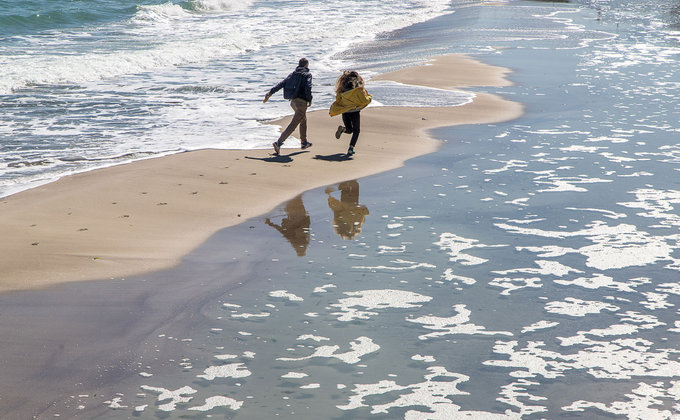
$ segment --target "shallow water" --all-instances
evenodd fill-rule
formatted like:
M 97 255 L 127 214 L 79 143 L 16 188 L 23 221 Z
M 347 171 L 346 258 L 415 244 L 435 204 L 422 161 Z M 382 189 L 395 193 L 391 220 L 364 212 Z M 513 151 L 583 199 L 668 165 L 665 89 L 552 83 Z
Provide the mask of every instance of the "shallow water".
M 592 8 L 560 3 L 514 2 L 501 7 L 469 7 L 383 40 L 381 66 L 388 67 L 417 50 L 423 55 L 444 52 L 477 52 L 482 61 L 512 67 L 515 86 L 487 90 L 525 103 L 527 115 L 508 123 L 436 129 L 435 136 L 447 140 L 440 152 L 415 159 L 399 170 L 306 192 L 273 212 L 217 234 L 176 270 L 114 282 L 62 286 L 89 296 L 122 296 L 137 304 L 112 322 L 111 346 L 126 342 L 125 358 L 113 352 L 87 368 L 106 372 L 46 411 L 45 415 L 78 413 L 106 418 L 307 418 L 312 419 L 419 418 L 667 418 L 680 415 L 680 320 L 680 222 L 678 176 L 677 59 L 671 22 L 656 24 L 666 11 L 645 15 L 635 3 L 637 22 L 623 19 L 631 10 L 624 2 L 596 2 Z M 450 37 L 430 42 L 433 33 Z M 123 333 L 130 322 L 137 334 Z M 378 44 L 368 44 L 363 51 L 374 51 Z M 106 344 L 106 330 L 97 335 Z

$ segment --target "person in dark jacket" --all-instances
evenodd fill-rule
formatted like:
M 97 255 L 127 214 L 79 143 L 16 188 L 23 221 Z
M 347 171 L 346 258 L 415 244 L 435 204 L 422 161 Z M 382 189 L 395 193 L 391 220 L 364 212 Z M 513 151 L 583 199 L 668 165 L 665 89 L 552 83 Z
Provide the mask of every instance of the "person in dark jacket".
M 290 100 L 290 105 L 294 111 L 294 115 L 290 123 L 282 133 L 277 141 L 273 143 L 275 154 L 279 154 L 281 146 L 285 141 L 299 125 L 301 148 L 305 149 L 313 145 L 307 139 L 307 125 L 306 112 L 312 101 L 312 76 L 308 69 L 309 63 L 306 58 L 301 58 L 296 69 L 283 80 L 273 87 L 270 90 L 265 96 L 264 103 L 276 92 L 283 88 L 283 92 L 284 98 Z

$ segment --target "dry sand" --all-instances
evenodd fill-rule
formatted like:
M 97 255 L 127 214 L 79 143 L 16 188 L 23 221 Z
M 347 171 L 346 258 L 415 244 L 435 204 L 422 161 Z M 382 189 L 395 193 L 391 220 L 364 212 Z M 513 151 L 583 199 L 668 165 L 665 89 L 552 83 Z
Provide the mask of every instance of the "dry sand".
M 428 135 L 427 130 L 435 127 L 500 122 L 517 118 L 522 112 L 522 105 L 489 94 L 478 94 L 473 102 L 464 106 L 440 108 L 371 107 L 362 111 L 362 131 L 354 159 L 346 160 L 341 157 L 347 148 L 349 135 L 336 140 L 333 133 L 341 121 L 340 117 L 330 118 L 326 110 L 308 113 L 308 135 L 314 146 L 306 150 L 284 148 L 278 157 L 272 155 L 272 150 L 203 150 L 141 161 L 71 176 L 0 200 L 0 291 L 40 288 L 63 282 L 123 277 L 170 267 L 217 231 L 269 211 L 277 205 L 309 189 L 366 176 L 399 167 L 408 159 L 436 151 L 440 143 Z M 443 88 L 507 85 L 507 69 L 487 65 L 465 56 L 451 55 L 436 58 L 425 66 L 401 70 L 380 76 L 379 79 Z M 296 145 L 297 140 L 290 138 L 285 147 Z M 274 123 L 287 125 L 288 118 Z

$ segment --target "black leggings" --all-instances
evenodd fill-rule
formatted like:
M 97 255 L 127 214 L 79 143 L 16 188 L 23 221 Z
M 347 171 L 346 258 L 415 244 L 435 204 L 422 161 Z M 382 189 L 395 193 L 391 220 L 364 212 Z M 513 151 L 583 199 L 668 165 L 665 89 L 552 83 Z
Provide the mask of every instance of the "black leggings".
M 358 111 L 356 112 L 347 112 L 342 114 L 342 118 L 345 128 L 345 133 L 352 134 L 350 143 L 350 147 L 354 147 L 356 145 L 360 132 L 360 112 Z

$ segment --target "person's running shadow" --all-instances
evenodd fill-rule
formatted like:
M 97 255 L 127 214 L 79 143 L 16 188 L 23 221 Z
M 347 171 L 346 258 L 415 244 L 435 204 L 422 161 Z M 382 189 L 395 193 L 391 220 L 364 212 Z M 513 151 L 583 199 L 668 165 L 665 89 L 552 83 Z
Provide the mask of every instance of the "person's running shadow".
M 305 208 L 302 199 L 302 194 L 287 202 L 285 208 L 286 216 L 281 221 L 280 225 L 275 224 L 268 217 L 264 223 L 274 228 L 282 234 L 291 244 L 298 256 L 305 256 L 307 248 L 310 242 L 310 217 Z
M 338 183 L 337 190 L 341 191 L 340 201 L 330 195 L 334 190 L 331 186 L 324 191 L 328 194 L 328 204 L 334 215 L 333 225 L 336 233 L 344 239 L 352 239 L 362 231 L 362 226 L 369 211 L 366 206 L 359 204 L 359 183 L 355 180 Z
M 284 155 L 274 155 L 264 158 L 245 156 L 246 159 L 257 160 L 268 162 L 277 163 L 289 163 L 293 161 L 292 157 L 304 153 L 308 153 L 308 151 L 299 151 Z
M 314 158 L 314 159 L 327 161 L 338 162 L 350 160 L 352 160 L 352 157 L 344 153 L 335 153 L 337 154 L 327 155 L 321 155 L 317 154 Z

